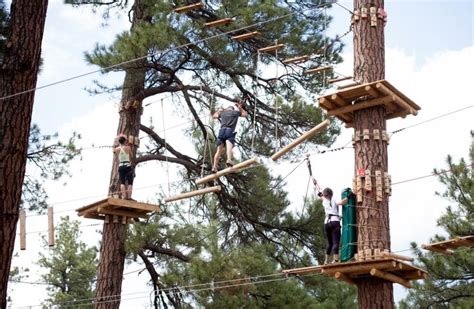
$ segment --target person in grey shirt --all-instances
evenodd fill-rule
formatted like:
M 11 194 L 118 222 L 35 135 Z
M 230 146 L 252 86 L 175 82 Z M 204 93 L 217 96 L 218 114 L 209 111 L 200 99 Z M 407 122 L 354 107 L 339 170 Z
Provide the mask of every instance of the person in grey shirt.
M 233 152 L 232 152 L 235 141 L 236 132 L 235 131 L 239 117 L 245 117 L 249 114 L 243 109 L 242 102 L 229 104 L 229 106 L 214 113 L 212 116 L 215 119 L 219 119 L 221 123 L 221 127 L 218 134 L 217 143 L 217 149 L 214 158 L 212 169 L 213 173 L 217 172 L 218 168 L 218 164 L 225 147 L 227 159 L 226 164 L 228 167 L 233 165 L 232 156 L 233 158 Z

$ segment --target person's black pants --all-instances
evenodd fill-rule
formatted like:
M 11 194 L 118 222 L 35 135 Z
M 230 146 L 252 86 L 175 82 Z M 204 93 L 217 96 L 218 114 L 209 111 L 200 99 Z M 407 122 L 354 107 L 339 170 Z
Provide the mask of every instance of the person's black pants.
M 340 222 L 338 221 L 331 221 L 327 223 L 326 223 L 324 227 L 325 231 L 325 234 L 328 241 L 328 245 L 326 251 L 326 255 L 330 255 L 331 253 L 338 254 L 339 252 L 339 245 L 341 237 L 341 231 Z

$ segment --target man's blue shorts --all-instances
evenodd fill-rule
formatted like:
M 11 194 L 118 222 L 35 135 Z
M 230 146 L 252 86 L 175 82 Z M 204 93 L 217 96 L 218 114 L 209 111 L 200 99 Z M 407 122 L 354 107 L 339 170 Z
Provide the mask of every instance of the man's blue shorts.
M 229 141 L 233 145 L 235 144 L 235 140 L 236 132 L 233 132 L 232 128 L 224 127 L 220 129 L 219 132 L 217 140 L 217 146 L 222 145 L 220 144 L 225 144 L 225 141 Z

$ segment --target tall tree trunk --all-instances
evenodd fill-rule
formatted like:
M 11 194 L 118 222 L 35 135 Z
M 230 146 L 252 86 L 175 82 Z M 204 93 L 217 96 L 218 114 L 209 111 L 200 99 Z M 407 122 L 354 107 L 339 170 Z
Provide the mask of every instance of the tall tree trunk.
M 19 95 L 0 100 L 0 199 L 0 242 L 1 246 L 0 257 L 0 308 L 6 308 L 6 295 L 19 211 L 21 193 L 25 170 L 28 141 L 32 110 L 34 101 L 34 90 Z M 36 87 L 41 52 L 41 48 L 48 1 L 44 0 L 13 0 L 11 7 L 11 31 L 7 40 L 5 53 L 0 68 L 0 97 L 5 97 Z
M 362 8 L 367 8 L 369 15 L 367 19 L 362 18 L 354 23 L 354 80 L 364 83 L 384 79 L 385 75 L 384 26 L 382 19 L 377 19 L 377 27 L 370 26 L 370 7 L 384 8 L 384 0 L 354 0 L 354 9 L 361 12 Z M 383 192 L 383 201 L 377 203 L 376 199 L 375 190 L 364 191 L 362 203 L 358 202 L 357 214 L 358 238 L 358 250 L 371 249 L 390 249 L 390 239 L 388 205 L 388 195 Z M 387 144 L 372 138 L 355 143 L 355 169 L 371 170 L 371 175 L 365 175 L 372 178 L 372 183 L 375 184 L 374 172 L 379 171 L 388 172 Z M 393 308 L 393 288 L 392 283 L 374 278 L 357 280 L 359 308 Z M 373 129 L 386 130 L 385 108 L 382 104 L 371 108 L 359 110 L 354 113 L 354 125 L 355 131 L 363 132 L 367 128 L 372 135 Z
M 120 220 L 115 223 L 112 219 L 108 223 L 104 223 L 97 280 L 96 297 L 96 308 L 119 308 L 122 280 L 126 253 L 125 248 L 125 242 L 127 229 L 127 225 Z M 138 102 L 138 105 L 134 105 L 130 100 L 144 89 L 146 70 L 146 59 L 128 64 L 123 85 L 119 123 L 117 130 L 118 134 L 124 134 L 127 136 L 139 136 L 140 124 L 142 110 L 142 101 Z M 133 17 L 131 31 L 141 22 L 145 19 L 143 0 L 136 0 L 133 6 Z M 118 165 L 118 160 L 114 155 L 109 190 L 109 195 L 119 192 Z M 131 156 L 136 157 L 136 147 L 132 147 L 133 155 Z M 145 55 L 143 54 L 136 54 L 137 58 Z

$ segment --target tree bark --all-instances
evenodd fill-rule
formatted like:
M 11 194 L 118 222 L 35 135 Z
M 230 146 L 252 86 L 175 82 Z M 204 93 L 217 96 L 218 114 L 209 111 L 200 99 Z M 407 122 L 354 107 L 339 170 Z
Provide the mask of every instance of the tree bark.
M 95 308 L 119 308 L 121 289 L 125 258 L 126 257 L 125 244 L 127 225 L 122 223 L 120 219 L 116 222 L 111 218 L 108 223 L 104 223 L 102 240 L 97 278 L 97 283 L 95 303 Z M 144 90 L 146 70 L 146 59 L 129 64 L 126 69 L 119 114 L 118 134 L 124 134 L 127 136 L 139 136 L 140 124 L 142 110 L 142 101 L 137 101 L 139 105 L 134 105 L 132 99 Z M 142 0 L 136 0 L 133 6 L 133 16 L 131 29 L 132 33 L 141 21 L 142 23 L 145 19 L 144 8 L 145 5 Z M 118 163 L 116 156 L 114 156 L 112 167 L 109 189 L 109 196 L 119 192 Z M 136 157 L 136 147 L 132 147 L 132 157 Z M 136 54 L 136 57 L 145 56 L 146 50 L 141 54 Z
M 385 75 L 384 26 L 383 19 L 377 18 L 377 27 L 372 27 L 370 23 L 370 7 L 384 8 L 384 0 L 354 0 L 354 9 L 360 12 L 363 7 L 367 8 L 368 17 L 360 19 L 354 23 L 354 77 L 357 82 L 366 83 L 384 79 Z M 369 191 L 364 191 L 363 200 L 358 202 L 357 215 L 358 237 L 358 250 L 371 249 L 390 249 L 390 239 L 388 205 L 388 196 L 384 191 L 382 202 L 376 201 L 376 191 L 374 187 Z M 376 184 L 374 175 L 375 171 L 388 172 L 387 144 L 378 140 L 374 140 L 372 134 L 368 140 L 361 140 L 355 143 L 355 162 L 356 176 L 358 169 L 370 170 L 371 174 L 364 177 L 371 177 L 372 184 Z M 357 280 L 358 294 L 358 302 L 359 308 L 393 308 L 393 287 L 391 282 L 369 277 L 369 278 Z M 385 108 L 383 105 L 354 112 L 354 125 L 355 131 L 363 132 L 364 129 L 368 129 L 371 135 L 374 129 L 386 130 Z M 360 100 L 363 101 L 371 98 L 367 97 Z
M 31 121 L 31 117 L 34 100 L 34 91 L 27 91 L 36 88 L 38 70 L 40 62 L 41 48 L 48 1 L 44 0 L 13 0 L 10 11 L 11 17 L 10 33 L 7 39 L 6 48 L 0 68 L 0 136 L 1 143 L 0 154 L 0 240 L 1 247 L 0 256 L 0 308 L 6 308 L 6 295 L 19 211 L 22 187 L 25 171 L 29 132 Z

